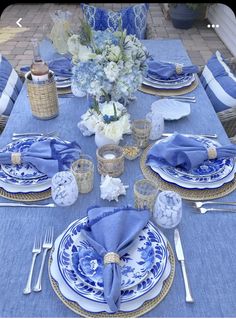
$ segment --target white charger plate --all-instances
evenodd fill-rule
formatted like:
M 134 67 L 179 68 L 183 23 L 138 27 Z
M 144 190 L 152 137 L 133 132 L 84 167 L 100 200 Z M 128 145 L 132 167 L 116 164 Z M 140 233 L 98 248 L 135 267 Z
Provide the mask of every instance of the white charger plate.
M 151 108 L 152 112 L 156 112 L 157 111 L 162 114 L 163 118 L 166 120 L 177 120 L 189 115 L 191 111 L 190 105 L 189 103 L 181 102 L 177 101 L 173 99 L 163 98 L 152 103 Z

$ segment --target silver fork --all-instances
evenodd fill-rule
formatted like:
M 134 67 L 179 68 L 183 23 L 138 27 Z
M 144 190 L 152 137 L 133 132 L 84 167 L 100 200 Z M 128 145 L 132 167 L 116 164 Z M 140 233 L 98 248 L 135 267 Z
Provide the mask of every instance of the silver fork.
M 47 137 L 53 137 L 58 135 L 57 131 L 51 131 L 53 132 L 43 133 L 32 132 L 18 133 L 13 133 L 12 136 L 12 140 L 14 140 L 25 137 L 44 136 Z
M 227 208 L 225 209 L 221 208 L 223 209 L 219 208 L 208 208 L 200 207 L 198 211 L 197 212 L 197 213 L 204 214 L 208 212 L 214 211 L 219 212 L 227 212 L 236 213 L 236 209 L 231 209 Z
M 236 202 L 224 202 L 216 201 L 218 202 L 214 201 L 207 201 L 203 202 L 199 201 L 195 201 L 197 202 L 194 202 L 196 207 L 199 208 L 200 208 L 204 205 L 209 204 L 226 205 L 236 205 Z
M 51 227 L 46 231 L 45 235 L 44 240 L 42 247 L 44 249 L 43 254 L 41 265 L 37 281 L 33 289 L 36 292 L 38 292 L 42 290 L 41 283 L 42 275 L 44 267 L 47 251 L 52 248 L 53 244 L 53 227 Z
M 34 243 L 32 251 L 33 257 L 32 255 L 32 260 L 30 270 L 28 277 L 26 286 L 23 291 L 24 294 L 28 294 L 31 293 L 31 286 L 32 278 L 35 262 L 37 256 L 41 251 L 41 239 L 37 239 L 37 237 L 35 237 Z

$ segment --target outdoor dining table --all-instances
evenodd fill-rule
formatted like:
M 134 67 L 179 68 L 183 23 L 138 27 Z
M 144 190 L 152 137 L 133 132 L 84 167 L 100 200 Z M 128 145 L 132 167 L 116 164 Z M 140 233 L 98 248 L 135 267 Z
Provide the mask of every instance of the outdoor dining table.
M 71 222 L 86 216 L 87 208 L 94 205 L 109 206 L 121 206 L 134 205 L 133 187 L 135 181 L 143 176 L 140 167 L 140 157 L 132 161 L 126 160 L 124 173 L 120 177 L 123 183 L 129 186 L 126 196 L 120 196 L 118 202 L 101 200 L 99 188 L 101 177 L 95 168 L 94 190 L 87 194 L 80 194 L 76 203 L 71 206 L 51 208 L 0 207 L 0 317 L 77 317 L 78 315 L 65 306 L 55 293 L 50 284 L 47 267 L 45 267 L 42 282 L 42 291 L 24 295 L 23 290 L 25 286 L 32 256 L 31 252 L 35 234 L 43 235 L 48 226 L 54 226 L 54 237 L 59 236 Z M 196 214 L 189 201 L 183 200 L 183 216 L 178 228 L 180 232 L 186 261 L 186 266 L 194 300 L 194 303 L 186 303 L 184 285 L 180 265 L 176 257 L 176 267 L 173 283 L 167 295 L 154 309 L 147 313 L 142 317 L 236 317 L 236 214 L 230 213 L 209 213 L 204 215 Z M 83 152 L 92 156 L 96 164 L 96 146 L 94 140 L 94 136 L 84 137 L 78 129 L 77 124 L 82 114 L 89 108 L 90 100 L 85 97 L 81 98 L 75 97 L 59 98 L 59 114 L 56 118 L 44 121 L 32 117 L 25 84 L 16 102 L 5 129 L 0 138 L 0 148 L 10 143 L 13 132 L 42 132 L 57 131 L 60 138 L 70 141 L 75 141 L 79 143 Z M 186 95 L 195 95 L 197 101 L 191 105 L 191 115 L 176 121 L 165 121 L 165 132 L 173 132 L 197 134 L 211 134 L 216 133 L 221 144 L 229 142 L 228 138 L 200 82 L 198 87 L 192 92 Z M 144 40 L 144 44 L 155 59 L 190 64 L 191 62 L 181 40 Z M 150 106 L 158 97 L 137 91 L 136 100 L 129 102 L 128 111 L 131 115 L 131 119 L 144 118 L 146 113 L 150 111 Z M 161 229 L 174 250 L 174 229 Z M 34 285 L 39 270 L 41 258 L 37 258 L 33 281 Z M 224 200 L 236 200 L 236 191 L 226 196 Z M 9 200 L 2 198 L 1 202 Z

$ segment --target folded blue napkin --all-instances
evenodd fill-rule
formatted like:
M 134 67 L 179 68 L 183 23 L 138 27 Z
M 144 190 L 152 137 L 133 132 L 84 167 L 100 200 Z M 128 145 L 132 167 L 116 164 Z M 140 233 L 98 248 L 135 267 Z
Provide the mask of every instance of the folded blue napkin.
M 48 65 L 50 70 L 54 72 L 55 76 L 67 77 L 71 77 L 72 75 L 72 59 L 70 54 L 67 54 L 63 55 L 57 52 L 57 51 L 52 42 L 49 38 L 45 37 L 39 44 L 39 48 L 40 54 L 42 58 Z M 29 71 L 30 70 L 30 66 L 24 66 L 20 68 L 20 71 L 25 73 Z
M 187 170 L 197 167 L 209 158 L 207 149 L 202 142 L 191 137 L 175 133 L 166 141 L 164 140 L 160 142 L 153 145 L 147 154 L 146 165 L 154 167 L 169 166 L 178 166 L 183 168 Z M 216 147 L 217 158 L 223 158 L 227 157 L 231 158 L 236 156 L 236 145 L 232 144 L 228 144 L 230 145 Z
M 128 252 L 135 239 L 148 222 L 149 218 L 149 211 L 145 210 L 139 210 L 129 207 L 125 208 L 99 207 L 93 207 L 88 210 L 89 227 L 88 230 L 82 230 L 81 232 L 100 256 L 104 257 L 108 252 L 114 252 L 122 256 Z M 116 312 L 119 310 L 121 290 L 121 275 L 120 266 L 116 263 L 110 263 L 106 265 L 105 264 L 103 269 L 104 291 L 104 297 L 112 312 Z
M 46 139 L 48 140 L 37 141 L 30 145 L 28 149 L 20 153 L 20 157 L 21 163 L 29 163 L 33 165 L 41 172 L 46 174 L 47 176 L 52 177 L 56 172 L 61 171 L 68 170 L 74 160 L 78 159 L 80 154 L 81 150 L 80 146 L 75 142 L 71 142 L 54 139 Z M 0 152 L 0 164 L 12 164 L 12 152 Z
M 70 58 L 68 57 L 61 57 L 57 58 L 52 61 L 48 62 L 49 69 L 54 72 L 54 75 L 59 77 L 72 77 L 72 63 Z M 20 68 L 21 72 L 27 73 L 30 69 L 30 67 L 28 66 L 24 66 Z
M 154 76 L 158 77 L 160 79 L 165 79 L 163 80 L 169 79 L 175 77 L 177 78 L 179 75 L 176 71 L 176 64 L 158 61 L 147 61 L 148 69 L 147 73 Z M 184 66 L 183 65 L 181 74 L 198 73 L 200 70 L 199 66 L 195 65 L 190 65 L 188 66 Z

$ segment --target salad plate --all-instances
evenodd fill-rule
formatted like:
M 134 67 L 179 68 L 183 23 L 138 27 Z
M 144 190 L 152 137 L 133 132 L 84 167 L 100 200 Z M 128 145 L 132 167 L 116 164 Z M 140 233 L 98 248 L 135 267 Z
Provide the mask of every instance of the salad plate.
M 66 230 L 59 244 L 57 255 L 58 268 L 64 281 L 73 291 L 82 296 L 100 303 L 105 303 L 103 289 L 96 289 L 103 287 L 103 281 L 98 279 L 102 276 L 102 260 L 91 248 L 88 243 L 81 248 L 80 244 L 82 239 L 84 245 L 84 240 L 80 232 L 87 225 L 88 217 L 77 221 Z M 123 256 L 121 265 L 122 281 L 123 286 L 121 292 L 121 298 L 122 302 L 127 302 L 135 299 L 147 293 L 160 279 L 165 269 L 167 260 L 167 251 L 166 244 L 162 235 L 151 223 L 146 226 L 137 238 L 137 242 L 133 245 L 138 249 L 135 251 L 131 250 L 131 252 Z M 136 269 L 145 274 L 143 277 L 135 277 Z M 91 297 L 91 288 L 94 292 Z M 128 259 L 133 259 L 130 263 Z M 95 281 L 95 286 L 91 287 Z M 80 258 L 77 258 L 79 254 Z
M 70 272 L 75 273 L 78 278 L 86 284 L 94 288 L 102 291 L 104 287 L 103 282 L 103 262 L 102 257 L 97 254 L 93 247 L 81 236 L 75 240 L 70 236 L 66 237 L 66 241 L 71 240 L 73 246 L 69 248 L 66 243 L 63 246 L 64 250 L 61 256 L 62 260 L 61 259 L 62 264 L 67 264 L 68 260 L 65 260 L 65 256 L 67 259 L 69 255 L 71 259 L 70 270 L 67 266 L 67 271 L 72 271 Z M 131 251 L 121 258 L 121 275 L 122 277 L 121 286 L 122 290 L 127 289 L 137 285 L 147 277 L 149 269 L 148 264 L 143 262 L 143 260 L 137 261 L 135 259 L 138 249 L 142 249 L 141 245 L 137 245 L 141 243 L 136 239 L 134 246 Z
M 177 101 L 173 99 L 163 98 L 152 103 L 151 107 L 152 111 L 152 112 L 156 112 L 161 113 L 165 121 L 166 120 L 177 120 L 189 115 L 191 111 L 190 104 L 188 103 Z
M 82 308 L 88 311 L 96 313 L 101 312 L 111 312 L 108 306 L 105 302 L 103 303 L 97 302 L 93 297 L 98 291 L 87 285 L 86 291 L 90 294 L 90 298 L 85 298 L 87 297 L 83 295 L 79 295 L 75 291 L 68 286 L 61 275 L 60 268 L 59 270 L 57 259 L 58 248 L 61 240 L 65 233 L 64 231 L 55 241 L 54 245 L 54 249 L 52 253 L 52 261 L 49 270 L 52 277 L 57 283 L 60 291 L 63 296 L 66 300 L 74 302 L 78 304 Z M 144 302 L 152 299 L 158 296 L 162 289 L 163 283 L 169 276 L 171 271 L 171 265 L 169 259 L 169 253 L 167 250 L 167 259 L 166 266 L 162 275 L 159 281 L 145 294 L 133 300 L 125 302 L 121 300 L 120 311 L 124 311 L 127 312 L 135 310 L 142 306 Z M 166 239 L 163 234 L 162 236 L 166 245 Z
M 207 188 L 217 188 L 230 181 L 233 180 L 236 171 L 236 167 L 235 162 L 233 158 L 220 158 L 222 159 L 207 160 L 197 168 L 194 168 L 188 171 L 179 167 L 166 166 L 160 167 L 156 167 L 154 164 L 150 166 L 152 170 L 159 174 L 163 179 L 169 182 L 176 184 L 181 187 L 202 189 Z M 207 138 L 199 136 L 193 136 L 191 137 L 202 142 L 204 146 L 208 147 L 213 145 L 217 146 L 221 145 L 216 141 L 213 141 Z M 161 142 L 164 140 L 160 140 L 155 143 Z

